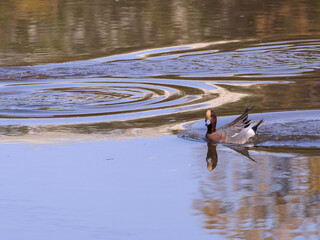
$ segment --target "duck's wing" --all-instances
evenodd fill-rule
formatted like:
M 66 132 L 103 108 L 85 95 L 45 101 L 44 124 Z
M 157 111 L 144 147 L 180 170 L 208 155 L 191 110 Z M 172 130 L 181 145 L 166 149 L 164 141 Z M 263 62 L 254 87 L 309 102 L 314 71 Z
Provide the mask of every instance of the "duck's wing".
M 236 129 L 239 129 L 239 131 L 235 131 L 237 132 L 241 131 L 241 129 L 245 127 L 246 125 L 250 124 L 250 120 L 248 120 L 248 112 L 255 107 L 250 107 L 252 108 L 247 108 L 244 113 L 237 118 L 231 122 L 221 127 L 220 129 L 224 129 L 232 127 Z
M 243 114 L 228 124 L 225 125 L 218 129 L 217 132 L 224 136 L 225 136 L 225 142 L 232 143 L 240 144 L 244 143 L 250 138 L 255 135 L 255 131 L 251 128 L 256 124 L 255 122 L 248 119 L 248 112 L 253 108 L 247 108 Z

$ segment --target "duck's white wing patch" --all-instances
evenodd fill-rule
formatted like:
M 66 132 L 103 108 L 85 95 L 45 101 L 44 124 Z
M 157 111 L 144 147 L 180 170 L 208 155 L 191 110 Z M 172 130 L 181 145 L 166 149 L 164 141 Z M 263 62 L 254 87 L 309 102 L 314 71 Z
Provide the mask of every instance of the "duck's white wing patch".
M 235 134 L 230 137 L 235 137 L 240 133 L 235 133 Z
M 255 134 L 254 130 L 250 127 L 247 133 L 248 133 L 248 137 L 253 137 Z

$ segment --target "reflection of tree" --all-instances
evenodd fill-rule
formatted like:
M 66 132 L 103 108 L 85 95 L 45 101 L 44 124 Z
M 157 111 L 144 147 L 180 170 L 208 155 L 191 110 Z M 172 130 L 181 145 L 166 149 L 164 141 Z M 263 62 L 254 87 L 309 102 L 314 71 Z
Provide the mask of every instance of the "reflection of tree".
M 14 7 L 14 15 L 15 19 L 20 20 L 24 19 L 26 20 L 30 20 L 34 18 L 35 17 L 40 17 L 47 18 L 45 17 L 52 14 L 56 14 L 58 6 L 58 0 L 47 1 L 39 0 L 15 0 L 17 1 L 12 1 L 12 5 L 10 6 Z
M 264 85 L 263 87 L 259 86 L 250 86 L 246 92 L 255 94 L 249 98 L 245 99 L 236 103 L 230 104 L 227 108 L 225 107 L 220 111 L 220 115 L 231 114 L 227 111 L 235 111 L 232 109 L 238 109 L 245 105 L 249 106 L 253 101 L 258 109 L 262 109 L 270 111 L 288 110 L 307 109 L 319 109 L 320 100 L 320 96 L 318 93 L 320 90 L 320 85 L 319 81 L 297 81 L 293 84 L 286 83 L 282 84 L 272 84 Z M 218 85 L 232 92 L 245 92 L 246 94 L 245 88 L 241 87 L 233 86 L 222 85 Z
M 219 169 L 216 169 L 214 174 L 208 174 L 200 185 L 201 197 L 194 201 L 194 206 L 204 218 L 204 228 L 208 230 L 211 234 L 221 235 L 231 239 L 238 237 L 242 239 L 291 239 L 295 237 L 303 235 L 319 237 L 320 232 L 317 230 L 320 223 L 320 181 L 319 177 L 320 172 L 319 157 L 302 157 L 298 155 L 278 154 L 270 154 L 262 155 L 257 160 L 258 164 L 253 164 L 248 161 L 238 161 L 231 153 L 219 156 L 220 160 Z
M 133 1 L 106 1 L 94 0 L 90 1 L 50 0 L 14 0 L 12 1 L 0 1 L 0 41 L 1 51 L 7 53 L 14 51 L 20 53 L 28 53 L 39 52 L 49 54 L 44 57 L 81 57 L 88 54 L 91 56 L 111 54 L 128 50 L 160 46 L 229 38 L 246 38 L 255 36 L 268 37 L 279 34 L 286 35 L 299 35 L 318 34 L 320 29 L 319 18 L 319 1 L 282 1 L 270 0 L 262 2 L 257 0 L 229 2 L 225 0 L 203 1 L 171 1 L 155 1 L 151 0 Z

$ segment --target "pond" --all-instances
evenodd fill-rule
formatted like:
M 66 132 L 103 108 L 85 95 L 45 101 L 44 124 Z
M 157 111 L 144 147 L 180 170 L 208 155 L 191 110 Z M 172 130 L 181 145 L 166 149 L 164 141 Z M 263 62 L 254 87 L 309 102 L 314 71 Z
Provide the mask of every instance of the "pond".
M 316 1 L 260 1 L 256 0 L 236 1 L 123 1 L 19 0 L 0 3 L 0 162 L 1 208 L 0 233 L 8 239 L 116 239 L 319 239 L 320 209 L 320 18 L 320 4 Z M 244 145 L 212 144 L 205 141 L 205 111 L 214 108 L 218 116 L 218 126 L 228 123 L 247 108 L 254 106 L 249 115 L 252 120 L 264 119 L 264 123 L 254 138 Z

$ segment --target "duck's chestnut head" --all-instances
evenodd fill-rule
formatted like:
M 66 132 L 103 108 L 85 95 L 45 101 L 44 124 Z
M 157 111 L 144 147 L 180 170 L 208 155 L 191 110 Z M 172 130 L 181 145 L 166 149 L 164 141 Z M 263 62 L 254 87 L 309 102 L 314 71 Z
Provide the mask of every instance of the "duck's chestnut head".
M 216 123 L 216 115 L 215 111 L 211 110 L 207 110 L 206 114 L 205 123 L 206 126 L 213 125 L 217 124 Z

